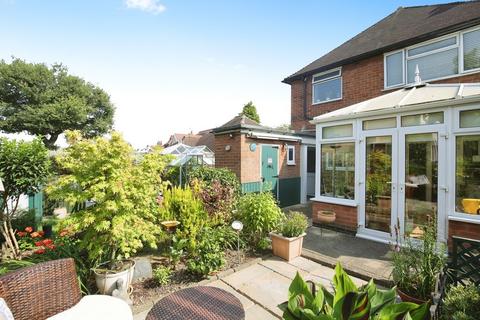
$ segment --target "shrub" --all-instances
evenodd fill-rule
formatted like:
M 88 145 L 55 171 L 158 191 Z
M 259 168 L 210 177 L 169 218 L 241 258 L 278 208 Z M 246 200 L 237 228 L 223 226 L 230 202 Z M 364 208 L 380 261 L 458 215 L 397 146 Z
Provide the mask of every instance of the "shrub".
M 201 200 L 197 198 L 190 188 L 183 189 L 179 187 L 173 187 L 172 189 L 165 192 L 162 204 L 161 215 L 161 219 L 166 220 L 176 220 L 180 222 L 176 234 L 179 239 L 188 239 L 187 249 L 191 252 L 195 250 L 196 244 L 196 239 L 199 233 L 202 229 L 207 219 L 207 214 L 204 209 Z
M 190 184 L 192 186 L 203 203 L 205 208 L 209 215 L 213 224 L 221 224 L 230 221 L 233 208 L 240 189 L 240 185 L 236 176 L 232 171 L 224 168 L 216 168 L 203 166 L 194 168 L 189 174 Z
M 163 266 L 159 266 L 153 270 L 153 278 L 158 284 L 162 285 L 166 285 L 171 282 L 170 281 L 172 274 L 172 272 L 170 268 Z
M 280 229 L 281 234 L 285 237 L 297 237 L 304 233 L 308 226 L 308 222 L 307 218 L 304 214 L 300 212 L 292 211 L 287 214 L 286 218 L 282 221 Z
M 70 145 L 56 157 L 56 161 L 63 174 L 49 185 L 46 190 L 51 200 L 64 201 L 71 205 L 82 204 L 88 201 L 94 204 L 73 213 L 60 224 L 78 233 L 81 238 L 79 246 L 87 251 L 90 260 L 96 263 L 109 261 L 112 269 L 116 261 L 130 256 L 147 244 L 151 247 L 156 247 L 157 237 L 162 231 L 158 223 L 158 210 L 157 197 L 164 187 L 160 175 L 171 158 L 161 154 L 160 149 L 155 149 L 140 157 L 136 156 L 132 147 L 117 133 L 112 133 L 110 138 L 83 139 L 78 132 L 67 132 L 67 141 Z
M 283 215 L 275 200 L 270 192 L 264 192 L 262 193 L 251 193 L 243 195 L 239 200 L 237 211 L 238 218 L 244 225 L 242 233 L 249 243 L 256 247 L 257 247 L 261 240 L 267 237 L 268 233 L 276 228 L 283 217 Z
M 238 245 L 240 245 L 241 248 L 246 246 L 243 240 L 238 238 L 237 233 L 228 225 L 223 226 L 218 226 L 211 229 L 212 236 L 219 244 L 222 249 L 229 249 L 236 250 Z M 240 244 L 237 243 L 240 240 Z
M 172 240 L 172 244 L 169 248 L 169 255 L 170 263 L 175 270 L 176 266 L 184 255 L 184 248 L 186 247 L 187 243 L 187 239 L 179 239 L 175 236 L 173 236 Z
M 311 285 L 304 281 L 298 272 L 290 285 L 288 295 L 288 301 L 278 306 L 284 311 L 283 315 L 283 319 L 295 320 L 333 320 L 376 319 L 380 320 L 415 319 L 421 320 L 429 318 L 429 304 L 427 303 L 420 305 L 404 302 L 395 304 L 396 295 L 395 288 L 387 290 L 382 290 L 378 289 L 372 280 L 366 285 L 359 287 L 355 285 L 349 276 L 345 273 L 340 264 L 337 264 L 333 280 L 334 294 L 330 293 L 325 287 L 320 284 L 316 285 L 312 282 L 308 281 Z
M 427 226 L 422 226 L 423 234 L 421 242 L 408 238 L 404 247 L 397 245 L 393 251 L 392 257 L 393 267 L 392 276 L 395 283 L 401 291 L 413 297 L 424 300 L 429 300 L 431 294 L 434 290 L 437 275 L 444 267 L 446 262 L 445 253 L 445 249 L 443 245 L 439 246 L 437 243 L 436 230 L 437 230 L 435 221 L 430 221 Z
M 443 303 L 440 320 L 473 320 L 480 319 L 480 288 L 471 283 L 466 285 L 459 284 L 448 288 Z
M 192 273 L 199 276 L 205 276 L 220 269 L 225 264 L 224 253 L 221 247 L 220 242 L 210 228 L 205 228 L 201 234 L 196 250 L 190 257 L 187 263 L 187 269 Z

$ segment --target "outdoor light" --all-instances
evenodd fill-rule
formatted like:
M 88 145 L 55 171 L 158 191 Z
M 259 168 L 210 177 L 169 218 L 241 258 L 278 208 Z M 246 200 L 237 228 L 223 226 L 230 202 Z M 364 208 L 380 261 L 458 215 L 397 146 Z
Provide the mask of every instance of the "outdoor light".
M 3 183 L 1 177 L 0 179 L 0 192 L 4 192 L 5 191 Z
M 237 220 L 233 221 L 231 225 L 233 229 L 237 232 L 237 256 L 238 262 L 240 265 L 240 232 L 243 228 L 243 223 L 240 221 Z

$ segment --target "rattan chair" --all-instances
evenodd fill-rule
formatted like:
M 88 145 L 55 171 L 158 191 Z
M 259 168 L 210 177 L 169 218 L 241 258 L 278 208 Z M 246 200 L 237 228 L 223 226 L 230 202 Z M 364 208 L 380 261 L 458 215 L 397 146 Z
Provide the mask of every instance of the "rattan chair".
M 81 298 L 81 294 L 77 277 L 74 260 L 70 258 L 45 262 L 17 270 L 0 277 L 0 297 L 4 299 L 12 312 L 15 320 L 43 320 L 72 307 L 79 302 Z

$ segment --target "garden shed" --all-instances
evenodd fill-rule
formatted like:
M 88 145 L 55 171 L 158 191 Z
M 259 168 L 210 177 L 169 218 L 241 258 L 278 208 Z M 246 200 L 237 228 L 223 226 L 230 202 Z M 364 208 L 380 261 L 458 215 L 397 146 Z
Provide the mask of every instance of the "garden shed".
M 399 90 L 316 117 L 312 122 L 316 125 L 316 165 L 315 194 L 313 205 L 313 218 L 316 223 L 322 211 L 326 210 L 336 212 L 335 226 L 355 232 L 357 236 L 387 243 L 395 241 L 395 235 L 416 237 L 422 233 L 421 226 L 433 219 L 437 221 L 438 239 L 446 242 L 452 235 L 480 239 L 480 83 L 460 84 L 426 84 L 418 81 L 415 85 Z

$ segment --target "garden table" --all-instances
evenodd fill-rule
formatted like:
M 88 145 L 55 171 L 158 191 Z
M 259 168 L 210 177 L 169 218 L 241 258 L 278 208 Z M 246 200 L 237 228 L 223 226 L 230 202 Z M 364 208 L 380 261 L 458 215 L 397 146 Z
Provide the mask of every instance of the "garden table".
M 239 299 L 232 294 L 219 288 L 204 286 L 198 286 L 180 290 L 167 296 L 156 303 L 147 315 L 146 320 L 241 320 L 245 319 L 245 313 L 242 305 Z

